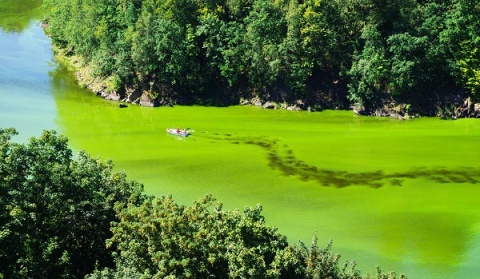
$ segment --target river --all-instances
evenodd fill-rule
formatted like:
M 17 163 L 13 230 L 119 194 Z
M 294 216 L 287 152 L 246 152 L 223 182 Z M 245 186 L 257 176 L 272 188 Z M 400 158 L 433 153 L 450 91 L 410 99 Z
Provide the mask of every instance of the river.
M 38 22 L 40 13 L 32 3 L 32 7 L 0 9 L 0 88 L 0 128 L 15 127 L 20 133 L 16 140 L 25 141 L 32 136 L 39 136 L 43 129 L 54 129 L 67 136 L 73 150 L 85 150 L 94 156 L 113 160 L 117 170 L 127 172 L 128 178 L 143 182 L 147 193 L 158 195 L 170 194 L 180 203 L 189 204 L 208 193 L 212 194 L 229 209 L 262 204 L 267 223 L 278 228 L 292 244 L 300 240 L 309 243 L 313 233 L 317 235 L 321 247 L 333 238 L 333 250 L 341 254 L 343 260 L 356 260 L 361 271 L 373 273 L 376 265 L 387 271 L 407 274 L 411 278 L 476 278 L 480 272 L 480 187 L 480 123 L 474 119 L 443 121 L 436 118 L 422 118 L 406 121 L 355 116 L 351 111 L 297 112 L 236 106 L 223 108 L 190 106 L 151 108 L 130 105 L 126 108 L 119 108 L 117 103 L 104 100 L 77 86 L 72 75 L 55 62 L 48 40 Z M 179 138 L 165 134 L 165 127 L 191 127 L 194 131 L 191 137 Z M 0 7 L 15 6 L 16 0 L 1 0 Z

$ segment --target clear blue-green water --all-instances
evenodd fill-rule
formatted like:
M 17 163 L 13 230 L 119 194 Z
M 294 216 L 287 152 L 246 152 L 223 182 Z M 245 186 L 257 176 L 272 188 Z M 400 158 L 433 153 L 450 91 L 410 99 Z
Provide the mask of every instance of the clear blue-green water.
M 17 141 L 40 135 L 42 129 L 55 129 L 67 136 L 74 150 L 86 149 L 92 156 L 112 159 L 118 170 L 125 170 L 130 178 L 143 182 L 147 193 L 158 195 L 171 194 L 178 202 L 188 204 L 210 192 L 229 209 L 262 204 L 267 222 L 288 236 L 291 243 L 301 240 L 307 243 L 315 232 L 322 246 L 333 238 L 335 251 L 341 254 L 344 260 L 356 260 L 362 272 L 373 272 L 377 264 L 383 269 L 407 274 L 411 278 L 477 278 L 480 273 L 480 197 L 480 123 L 474 119 L 444 121 L 434 118 L 424 118 L 407 121 L 360 117 L 344 111 L 329 111 L 312 113 L 262 109 L 255 107 L 198 107 L 148 108 L 131 105 L 121 110 L 117 103 L 106 101 L 77 86 L 72 76 L 56 63 L 52 56 L 50 42 L 36 21 L 23 21 L 36 16 L 11 16 L 13 23 L 0 22 L 0 128 L 15 127 L 20 133 Z M 167 135 L 165 127 L 191 127 L 195 131 L 191 137 L 179 138 Z M 1 6 L 13 1 L 0 1 Z

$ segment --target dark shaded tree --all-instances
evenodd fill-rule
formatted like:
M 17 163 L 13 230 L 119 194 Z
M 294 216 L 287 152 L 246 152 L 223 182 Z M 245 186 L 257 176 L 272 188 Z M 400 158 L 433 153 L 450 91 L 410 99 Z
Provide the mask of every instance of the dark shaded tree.
M 113 173 L 111 162 L 103 162 L 98 159 L 93 159 L 83 152 L 78 153 L 75 159 L 67 145 L 67 139 L 53 131 L 45 131 L 40 138 L 31 138 L 27 144 L 12 143 L 10 138 L 17 133 L 12 129 L 0 129 L 0 273 L 7 278 L 81 278 L 93 270 L 95 266 L 109 266 L 113 263 L 110 250 L 106 248 L 105 241 L 111 237 L 110 222 L 116 220 L 114 208 L 115 203 L 138 203 L 143 199 L 141 184 L 127 180 L 125 173 Z

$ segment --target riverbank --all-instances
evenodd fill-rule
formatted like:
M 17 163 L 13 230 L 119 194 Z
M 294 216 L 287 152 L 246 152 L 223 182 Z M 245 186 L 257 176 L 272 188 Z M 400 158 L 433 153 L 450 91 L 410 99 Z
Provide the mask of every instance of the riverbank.
M 474 102 L 471 97 L 463 93 L 459 93 L 446 100 L 433 100 L 425 106 L 429 109 L 415 109 L 415 105 L 396 101 L 392 99 L 383 100 L 380 104 L 368 109 L 359 105 L 344 103 L 316 103 L 315 101 L 298 99 L 292 102 L 274 100 L 269 94 L 257 94 L 247 90 L 225 104 L 225 100 L 217 100 L 212 103 L 222 103 L 222 106 L 229 105 L 255 106 L 267 109 L 283 109 L 291 111 L 320 111 L 324 109 L 351 110 L 356 114 L 363 116 L 386 117 L 403 120 L 425 116 L 435 116 L 444 119 L 471 118 L 480 118 L 480 103 Z M 140 86 L 136 87 L 121 88 L 114 75 L 103 79 L 94 74 L 94 66 L 85 63 L 81 57 L 72 54 L 67 50 L 59 48 L 53 45 L 54 54 L 57 60 L 74 74 L 80 86 L 88 89 L 98 96 L 106 99 L 120 102 L 119 106 L 123 103 L 152 107 L 195 104 L 190 100 L 186 102 L 175 94 L 171 94 L 142 89 Z

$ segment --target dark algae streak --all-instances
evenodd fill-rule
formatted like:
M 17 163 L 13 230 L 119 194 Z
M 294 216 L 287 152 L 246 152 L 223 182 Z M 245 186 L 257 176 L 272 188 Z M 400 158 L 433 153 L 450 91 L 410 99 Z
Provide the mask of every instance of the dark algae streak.
M 306 162 L 296 158 L 292 149 L 289 149 L 288 145 L 282 144 L 280 140 L 263 137 L 235 136 L 231 134 L 223 134 L 215 133 L 210 135 L 200 132 L 198 136 L 214 140 L 223 140 L 231 142 L 233 144 L 242 144 L 253 145 L 258 147 L 265 151 L 269 164 L 272 169 L 280 171 L 283 175 L 290 176 L 297 176 L 304 181 L 314 181 L 323 186 L 329 187 L 331 186 L 339 188 L 362 185 L 377 188 L 388 185 L 395 186 L 402 186 L 403 181 L 407 179 L 417 179 L 422 178 L 434 181 L 440 183 L 466 183 L 475 184 L 480 181 L 480 169 L 471 167 L 463 167 L 459 169 L 448 169 L 442 166 L 430 168 L 425 167 L 413 169 L 407 172 L 386 173 L 381 170 L 369 172 L 363 172 L 355 173 L 347 171 L 336 171 L 316 166 L 310 165 Z

